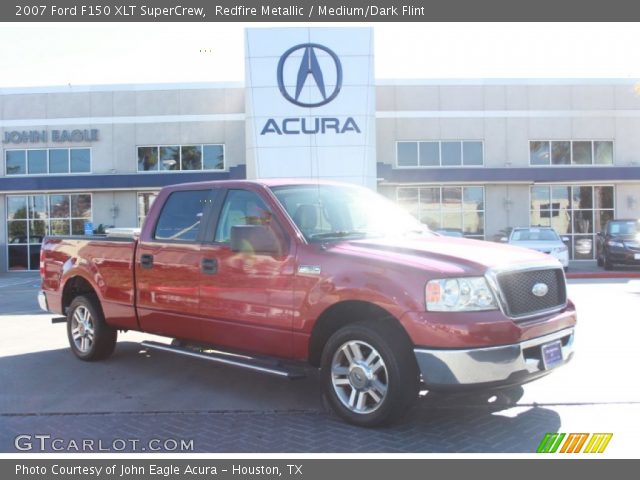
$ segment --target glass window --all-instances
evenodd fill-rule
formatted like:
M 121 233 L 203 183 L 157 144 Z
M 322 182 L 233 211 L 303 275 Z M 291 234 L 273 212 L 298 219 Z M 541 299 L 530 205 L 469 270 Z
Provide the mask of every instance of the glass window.
M 462 202 L 462 187 L 442 187 L 442 201 L 443 205 L 451 205 L 460 206 Z
M 420 198 L 420 203 L 422 208 L 431 209 L 439 209 L 441 201 L 440 198 L 440 187 L 427 187 L 425 188 L 420 188 L 419 192 Z
M 483 200 L 484 191 L 484 187 L 464 187 L 463 192 L 463 209 L 468 210 L 484 210 L 483 206 L 484 198 Z
M 55 174 L 56 173 L 69 173 L 69 149 L 49 149 L 49 173 Z
M 138 147 L 138 171 L 158 171 L 158 147 Z
M 552 163 L 554 165 L 571 165 L 571 142 L 567 141 L 551 141 Z
M 51 195 L 7 196 L 6 204 L 8 216 L 7 223 L 8 245 L 30 245 L 28 249 L 8 249 L 9 262 L 13 269 L 26 269 L 37 270 L 39 266 L 39 259 L 40 245 L 46 235 L 79 235 L 84 233 L 84 224 L 92 219 L 91 203 L 92 199 L 91 194 L 55 194 Z
M 156 192 L 146 192 L 142 193 L 138 193 L 137 197 L 138 201 L 138 226 L 142 225 L 152 205 L 157 197 L 158 193 Z
M 58 219 L 63 218 L 70 218 L 70 212 L 69 195 L 59 195 L 49 195 L 49 202 L 50 206 L 49 209 L 50 213 L 50 217 Z
M 29 270 L 29 259 L 28 246 L 10 245 L 8 247 L 8 269 L 12 271 Z
M 545 186 L 536 186 L 531 188 L 531 210 L 550 209 L 550 188 Z
M 594 208 L 599 209 L 614 209 L 614 194 L 612 186 L 595 186 L 594 189 L 594 197 L 595 201 Z
M 9 220 L 22 219 L 27 219 L 27 197 L 23 196 L 7 196 L 7 212 Z
M 70 149 L 70 171 L 73 173 L 86 173 L 90 172 L 91 167 L 90 163 L 90 149 L 81 148 L 83 149 Z
M 479 165 L 483 165 L 483 149 L 482 142 L 471 142 L 467 141 L 463 143 L 463 161 L 464 165 L 470 165 L 474 166 Z
M 440 151 L 439 142 L 420 142 L 419 144 L 420 166 L 440 166 Z
M 418 142 L 397 142 L 397 156 L 398 166 L 416 166 L 418 163 Z
M 29 222 L 29 243 L 34 244 L 40 244 L 48 233 L 47 232 L 47 222 L 44 220 L 33 220 Z
M 27 173 L 26 164 L 26 154 L 24 150 L 8 150 L 5 152 L 6 164 L 6 175 L 19 175 Z
M 7 239 L 9 244 L 24 244 L 28 243 L 27 230 L 27 221 L 23 220 L 15 220 L 7 222 L 7 227 L 8 237 Z
M 39 150 L 32 149 L 34 150 L 28 150 L 27 152 L 28 174 L 47 174 L 47 150 L 43 149 Z
M 594 153 L 595 159 L 594 163 L 600 165 L 613 164 L 613 142 L 609 141 L 595 141 L 594 144 Z
M 87 194 L 72 194 L 71 197 L 71 217 L 76 218 L 85 218 L 87 219 L 91 217 L 91 195 Z
M 182 161 L 181 170 L 202 170 L 202 146 L 181 146 L 181 163 Z
M 252 192 L 241 190 L 230 190 L 224 203 L 216 231 L 215 242 L 225 243 L 230 241 L 231 235 L 231 227 L 239 225 L 267 225 L 271 224 L 272 218 L 272 214 L 259 196 Z M 306 226 L 310 223 L 311 217 L 315 217 L 313 228 L 317 226 L 318 213 L 314 206 L 304 204 L 298 206 L 293 215 L 293 219 L 304 232 Z
M 180 170 L 180 150 L 179 146 L 164 146 L 160 148 L 160 170 Z
M 550 160 L 549 141 L 530 141 L 530 165 L 550 165 Z
M 573 164 L 580 165 L 589 165 L 593 163 L 592 158 L 592 142 L 588 141 L 573 141 Z
M 593 187 L 589 186 L 574 186 L 572 190 L 573 190 L 573 200 L 572 204 L 574 209 L 589 209 L 593 208 Z
M 418 216 L 420 203 L 419 194 L 419 188 L 398 188 L 397 193 L 398 203 L 406 209 L 410 213 L 417 218 Z
M 555 187 L 555 186 L 551 188 L 551 196 L 552 194 L 551 203 L 553 209 L 565 209 L 570 208 L 571 204 L 571 187 L 567 186 L 561 186 Z
M 38 220 L 43 219 L 47 219 L 48 217 L 47 200 L 45 195 L 37 195 L 29 197 L 29 218 Z
M 156 227 L 154 237 L 159 240 L 184 241 L 196 241 L 200 225 L 201 219 L 208 201 L 209 194 L 209 190 L 199 190 L 197 191 L 178 191 L 171 194 L 168 198 L 160 214 Z
M 222 145 L 203 145 L 203 168 L 206 170 L 224 170 L 224 149 Z
M 575 185 L 577 186 L 557 185 L 559 186 L 539 186 L 531 187 L 532 206 L 530 213 L 530 225 L 551 225 L 560 235 L 571 237 L 567 245 L 572 259 L 593 259 L 595 255 L 593 245 L 594 233 L 602 231 L 607 221 L 613 218 L 614 186 Z M 544 198 L 544 189 L 551 189 L 551 202 L 552 208 L 548 210 L 536 210 L 533 199 L 537 197 Z
M 461 142 L 441 142 L 442 164 L 444 166 L 456 166 L 461 165 L 462 161 Z

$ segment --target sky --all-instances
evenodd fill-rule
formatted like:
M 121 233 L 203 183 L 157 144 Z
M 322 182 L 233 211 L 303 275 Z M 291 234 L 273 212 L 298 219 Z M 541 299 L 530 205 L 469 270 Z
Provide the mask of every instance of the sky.
M 353 26 L 357 24 L 322 24 L 164 23 L 0 24 L 0 88 L 38 86 L 201 82 L 244 82 L 244 28 L 249 27 L 260 28 L 302 26 Z M 374 28 L 375 79 L 605 78 L 640 79 L 640 27 L 632 23 L 380 23 L 360 24 Z

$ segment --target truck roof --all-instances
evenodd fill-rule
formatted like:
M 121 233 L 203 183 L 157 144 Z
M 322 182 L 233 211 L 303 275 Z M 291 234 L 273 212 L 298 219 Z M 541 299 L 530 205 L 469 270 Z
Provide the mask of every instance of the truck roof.
M 283 178 L 269 178 L 267 179 L 261 179 L 249 180 L 245 179 L 231 180 L 214 180 L 199 182 L 183 183 L 170 185 L 164 188 L 186 187 L 209 188 L 217 186 L 238 186 L 244 184 L 253 184 L 262 185 L 268 187 L 284 186 L 307 185 L 324 185 L 347 186 L 354 186 L 348 183 L 317 179 Z

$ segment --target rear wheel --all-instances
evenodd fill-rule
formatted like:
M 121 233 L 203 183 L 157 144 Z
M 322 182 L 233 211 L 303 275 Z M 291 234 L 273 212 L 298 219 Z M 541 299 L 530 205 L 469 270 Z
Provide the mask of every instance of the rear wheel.
M 83 295 L 75 298 L 69 307 L 67 318 L 67 332 L 71 349 L 78 358 L 87 361 L 101 360 L 107 358 L 113 353 L 117 339 L 117 330 L 107 325 L 100 307 L 98 298 L 94 295 Z
M 418 396 L 419 378 L 417 365 L 409 342 L 397 329 L 380 322 L 368 324 L 363 322 L 345 326 L 331 336 L 324 348 L 321 363 L 321 380 L 325 396 L 330 406 L 336 414 L 348 422 L 359 426 L 370 427 L 386 424 L 398 419 L 407 412 Z

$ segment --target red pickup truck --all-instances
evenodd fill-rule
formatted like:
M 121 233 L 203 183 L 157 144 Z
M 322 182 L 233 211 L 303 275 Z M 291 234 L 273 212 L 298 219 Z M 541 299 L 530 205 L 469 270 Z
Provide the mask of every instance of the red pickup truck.
M 495 243 L 438 236 L 398 206 L 368 189 L 338 183 L 292 180 L 197 182 L 164 188 L 153 205 L 139 235 L 129 237 L 46 237 L 41 252 L 42 289 L 38 298 L 42 309 L 64 315 L 71 349 L 82 360 L 105 359 L 114 351 L 118 330 L 136 330 L 173 338 L 171 343 L 143 342 L 144 346 L 293 378 L 305 371 L 300 364 L 319 367 L 323 391 L 335 412 L 348 422 L 369 427 L 391 422 L 408 410 L 421 388 L 438 391 L 518 385 L 546 374 L 572 358 L 576 314 L 574 306 L 568 298 L 563 267 L 554 259 L 541 253 Z

